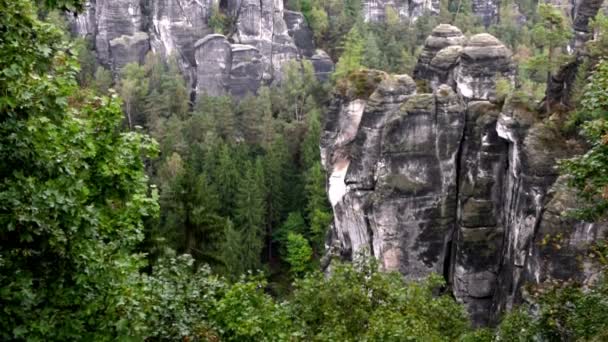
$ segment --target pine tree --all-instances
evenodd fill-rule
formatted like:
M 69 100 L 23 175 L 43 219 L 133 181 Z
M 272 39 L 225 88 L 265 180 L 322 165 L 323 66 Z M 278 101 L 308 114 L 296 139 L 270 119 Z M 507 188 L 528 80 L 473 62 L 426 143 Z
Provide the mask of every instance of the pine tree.
M 167 162 L 160 172 L 163 177 L 173 177 L 164 182 L 163 191 L 161 195 L 161 206 L 163 210 L 163 217 L 158 235 L 168 241 L 171 247 L 180 252 L 190 254 L 196 259 L 214 265 L 218 264 L 219 249 L 226 224 L 226 220 L 218 214 L 220 206 L 218 191 L 211 183 L 208 176 L 204 173 L 197 175 L 194 169 L 189 165 L 184 165 L 175 153 Z
M 244 174 L 239 183 L 238 190 L 236 197 L 234 221 L 236 229 L 241 233 L 242 239 L 242 258 L 241 262 L 245 265 L 245 270 L 254 270 L 260 267 L 261 256 L 265 238 L 266 210 L 264 203 L 264 179 L 262 161 L 258 158 L 253 164 L 249 161 L 244 164 L 245 169 Z
M 326 182 L 325 178 L 325 174 L 319 162 L 310 168 L 306 174 L 306 184 L 305 188 L 307 201 L 306 212 L 310 227 L 309 237 L 316 252 L 320 254 L 322 250 L 327 229 L 331 222 L 332 216 L 325 189 Z
M 364 49 L 364 42 L 359 28 L 356 24 L 349 32 L 345 38 L 342 54 L 339 59 L 334 73 L 334 79 L 340 79 L 345 77 L 352 72 L 359 69 L 361 66 Z
M 382 50 L 379 48 L 376 37 L 373 31 L 369 30 L 366 35 L 364 47 L 365 47 L 362 59 L 362 64 L 368 68 L 381 70 L 385 69 L 385 63 L 384 65 Z
M 549 82 L 552 72 L 564 61 L 559 57 L 563 56 L 562 51 L 572 36 L 572 33 L 567 21 L 561 10 L 549 4 L 540 4 L 538 8 L 538 14 L 541 20 L 532 28 L 532 36 L 534 44 L 542 53 L 529 60 L 529 70 L 542 70 L 546 72 L 545 77 L 545 81 Z M 544 107 L 548 112 L 550 109 L 550 104 L 547 100 Z
M 239 165 L 235 159 L 231 148 L 227 143 L 222 143 L 219 147 L 218 164 L 216 169 L 208 170 L 211 174 L 213 179 L 219 190 L 221 207 L 220 212 L 222 216 L 228 217 L 232 217 L 235 210 L 237 192 L 240 191 L 240 185 L 242 185 L 240 168 L 242 170 L 242 164 Z

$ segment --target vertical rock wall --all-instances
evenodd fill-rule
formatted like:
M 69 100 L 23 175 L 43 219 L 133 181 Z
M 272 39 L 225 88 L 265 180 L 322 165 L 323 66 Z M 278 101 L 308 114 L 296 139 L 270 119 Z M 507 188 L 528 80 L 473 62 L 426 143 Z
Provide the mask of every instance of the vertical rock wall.
M 479 34 L 466 39 L 456 27 L 441 24 L 428 39 L 415 71 L 416 79 L 428 81 L 430 93 L 418 93 L 413 80 L 405 75 L 387 75 L 376 71 L 361 72 L 351 83 L 360 87 L 362 74 L 368 88 L 366 92 L 341 90 L 335 97 L 327 115 L 324 135 L 321 143 L 323 160 L 329 175 L 328 191 L 335 218 L 329 243 L 335 256 L 350 259 L 362 250 L 376 256 L 386 270 L 399 270 L 406 278 L 417 279 L 433 273 L 444 274 L 453 295 L 467 307 L 475 324 L 487 325 L 501 312 L 526 299 L 524 284 L 537 284 L 544 281 L 573 279 L 585 282 L 594 279 L 596 266 L 583 258 L 593 238 L 608 233 L 608 225 L 584 223 L 562 217 L 561 213 L 576 206 L 575 196 L 557 178 L 556 161 L 577 153 L 576 142 L 565 142 L 553 126 L 515 103 L 501 107 L 494 102 L 497 78 L 513 80 L 514 70 L 510 51 L 497 39 L 487 34 Z
M 240 98 L 249 93 L 255 93 L 260 86 L 281 80 L 283 66 L 289 60 L 310 59 L 320 79 L 325 79 L 333 69 L 333 63 L 326 53 L 315 49 L 312 33 L 299 12 L 284 11 L 282 0 L 269 0 L 255 1 L 249 0 L 218 2 L 220 0 L 155 0 L 151 1 L 129 0 L 92 0 L 87 3 L 85 12 L 73 19 L 73 28 L 75 32 L 92 40 L 100 62 L 117 73 L 125 64 L 132 62 L 141 63 L 149 50 L 166 58 L 175 57 L 193 90 L 198 94 L 218 95 L 229 94 Z M 215 35 L 209 21 L 215 10 L 220 10 L 229 17 L 232 28 L 227 36 Z

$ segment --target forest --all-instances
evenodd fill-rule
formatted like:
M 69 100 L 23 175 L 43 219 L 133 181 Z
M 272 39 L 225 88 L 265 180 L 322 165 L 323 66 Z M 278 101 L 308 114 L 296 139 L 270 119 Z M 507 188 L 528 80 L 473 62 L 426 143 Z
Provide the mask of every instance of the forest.
M 142 63 L 129 63 L 116 72 L 99 63 L 90 41 L 71 33 L 66 13 L 83 11 L 83 0 L 0 0 L 0 339 L 7 341 L 590 341 L 608 341 L 608 281 L 602 272 L 590 287 L 574 283 L 549 283 L 530 291 L 536 302 L 514 307 L 490 327 L 473 326 L 464 306 L 452 296 L 441 273 L 418 281 L 406 280 L 399 272 L 384 272 L 378 261 L 363 252 L 348 262 L 329 260 L 326 241 L 334 215 L 326 193 L 327 179 L 319 149 L 326 113 L 335 91 L 361 69 L 378 69 L 391 73 L 412 75 L 426 39 L 438 23 L 451 23 L 467 34 L 490 32 L 513 51 L 517 67 L 517 84 L 497 81 L 497 102 L 515 101 L 546 119 L 555 111 L 556 130 L 564 137 L 585 140 L 586 153 L 560 162 L 559 170 L 586 206 L 570 214 L 590 222 L 604 222 L 608 216 L 608 77 L 608 19 L 601 13 L 590 23 L 596 33 L 586 48 L 588 56 L 577 72 L 570 108 L 551 108 L 545 99 L 547 79 L 572 57 L 563 47 L 573 38 L 569 21 L 557 6 L 525 0 L 517 4 L 528 20 L 522 26 L 513 10 L 512 0 L 500 2 L 501 21 L 487 25 L 474 15 L 470 0 L 442 0 L 439 13 L 404 22 L 390 6 L 386 10 L 384 22 L 364 22 L 360 1 L 289 0 L 285 7 L 302 12 L 314 35 L 315 45 L 327 51 L 337 66 L 327 82 L 318 80 L 311 61 L 287 61 L 281 82 L 262 86 L 257 92 L 238 100 L 231 96 L 193 96 L 177 60 L 148 53 Z M 608 268 L 608 240 L 595 241 L 588 257 Z M 213 18 L 216 32 L 230 31 L 230 23 L 219 10 Z M 429 86 L 420 81 L 419 90 Z

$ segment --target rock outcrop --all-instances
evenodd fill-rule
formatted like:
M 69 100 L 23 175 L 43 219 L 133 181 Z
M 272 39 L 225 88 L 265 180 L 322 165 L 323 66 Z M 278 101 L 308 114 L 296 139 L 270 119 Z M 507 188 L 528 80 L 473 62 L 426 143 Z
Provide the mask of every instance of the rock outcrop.
M 389 75 L 376 71 L 362 71 L 354 74 L 335 94 L 328 112 L 321 144 L 322 160 L 329 176 L 328 193 L 335 214 L 329 243 L 336 256 L 349 259 L 361 251 L 367 251 L 377 258 L 385 270 L 397 270 L 409 279 L 417 279 L 433 273 L 443 274 L 453 295 L 468 308 L 475 325 L 488 325 L 499 313 L 527 299 L 523 284 L 538 284 L 543 281 L 576 279 L 585 282 L 594 278 L 595 265 L 575 256 L 584 255 L 592 239 L 608 232 L 608 225 L 584 223 L 561 217 L 563 212 L 576 206 L 575 197 L 563 184 L 555 168 L 556 161 L 574 154 L 576 144 L 565 142 L 551 124 L 543 121 L 524 108 L 509 102 L 501 108 L 494 100 L 497 75 L 512 80 L 514 70 L 510 50 L 488 33 L 465 38 L 459 30 L 448 25 L 440 25 L 429 38 L 416 68 L 416 76 L 429 81 L 430 89 L 416 89 L 416 82 L 407 75 Z
M 288 61 L 307 59 L 312 62 L 320 79 L 325 80 L 333 69 L 333 62 L 326 53 L 315 48 L 312 34 L 301 13 L 284 10 L 282 0 L 253 1 L 249 0 L 219 2 L 215 0 L 155 0 L 147 2 L 136 0 L 92 0 L 87 3 L 85 12 L 72 19 L 74 32 L 92 40 L 100 63 L 117 73 L 125 64 L 132 62 L 141 63 L 149 50 L 166 58 L 170 56 L 177 58 L 181 69 L 192 88 L 198 94 L 218 95 L 227 94 L 242 97 L 249 93 L 255 93 L 260 86 L 281 81 L 283 65 Z M 220 11 L 229 17 L 230 27 L 227 36 L 214 34 L 212 26 L 213 11 Z
M 506 78 L 512 82 L 515 76 L 515 68 L 511 59 L 511 51 L 502 43 L 490 34 L 482 33 L 466 38 L 456 26 L 441 24 L 434 29 L 426 41 L 414 71 L 414 77 L 418 80 L 425 80 L 433 91 L 444 83 L 456 89 L 461 96 L 467 101 L 476 100 L 490 100 L 495 98 L 495 85 L 498 77 Z

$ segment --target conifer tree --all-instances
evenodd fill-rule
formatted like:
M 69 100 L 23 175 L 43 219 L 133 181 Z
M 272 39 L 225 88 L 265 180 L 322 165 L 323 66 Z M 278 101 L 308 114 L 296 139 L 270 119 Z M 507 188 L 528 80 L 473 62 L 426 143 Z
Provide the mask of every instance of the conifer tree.
M 221 207 L 220 212 L 223 216 L 232 217 L 235 210 L 236 195 L 243 182 L 241 180 L 242 175 L 239 171 L 243 165 L 238 166 L 230 146 L 223 142 L 219 147 L 219 151 L 217 168 L 214 170 L 208 171 L 212 173 L 212 178 L 220 191 L 220 199 Z
M 235 206 L 234 223 L 237 230 L 242 236 L 242 258 L 241 262 L 245 265 L 245 270 L 254 270 L 259 268 L 261 259 L 262 250 L 264 245 L 266 218 L 266 209 L 264 203 L 264 179 L 262 161 L 258 158 L 253 163 L 248 161 L 243 165 L 245 169 L 243 176 L 239 183 Z
M 349 32 L 345 39 L 342 54 L 336 65 L 336 69 L 334 73 L 334 78 L 339 79 L 345 77 L 353 71 L 358 70 L 361 66 L 364 49 L 364 43 L 360 28 L 356 24 Z

